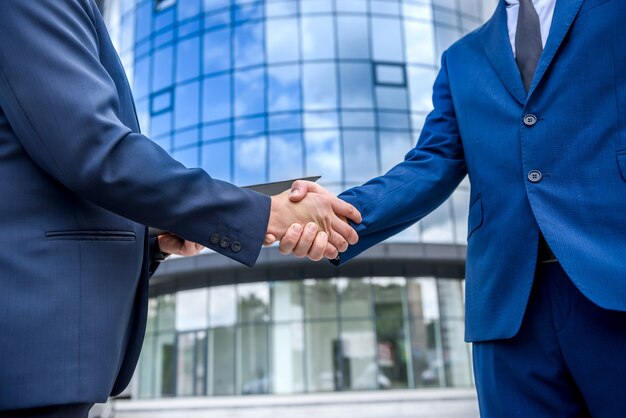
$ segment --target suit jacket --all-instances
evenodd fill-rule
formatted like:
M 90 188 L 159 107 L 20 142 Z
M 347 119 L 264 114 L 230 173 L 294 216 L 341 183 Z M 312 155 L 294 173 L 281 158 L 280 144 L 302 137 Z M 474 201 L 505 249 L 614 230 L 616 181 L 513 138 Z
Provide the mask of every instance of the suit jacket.
M 361 240 L 340 257 L 343 262 L 419 220 L 443 202 L 467 173 L 471 182 L 466 269 L 466 340 L 471 341 L 502 339 L 513 337 L 520 327 L 533 282 L 540 230 L 575 286 L 587 297 L 602 308 L 626 311 L 626 84 L 626 2 L 619 0 L 561 0 L 557 2 L 550 34 L 528 95 L 525 90 L 513 56 L 508 36 L 505 4 L 502 0 L 492 18 L 482 27 L 458 41 L 443 54 L 441 69 L 433 89 L 434 111 L 428 116 L 416 147 L 407 154 L 405 160 L 384 175 L 340 195 L 363 213 L 363 223 L 356 227 Z
M 213 179 L 203 170 L 186 168 L 140 133 L 129 85 L 95 3 L 91 0 L 3 0 L 0 7 L 0 410 L 55 404 L 105 401 L 108 395 L 123 390 L 132 375 L 142 343 L 146 319 L 149 262 L 146 225 L 170 231 L 250 266 L 255 262 L 263 242 L 269 215 L 270 198 Z

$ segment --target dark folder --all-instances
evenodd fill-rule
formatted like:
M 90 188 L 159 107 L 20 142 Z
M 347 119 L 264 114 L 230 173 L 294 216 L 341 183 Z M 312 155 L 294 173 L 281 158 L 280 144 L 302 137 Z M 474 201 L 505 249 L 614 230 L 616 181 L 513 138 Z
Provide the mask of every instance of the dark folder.
M 311 176 L 313 177 L 308 177 L 284 181 L 276 182 L 266 183 L 243 187 L 243 188 L 255 191 L 263 194 L 272 196 L 277 195 L 285 191 L 290 189 L 293 183 L 297 180 L 302 180 L 316 182 L 322 176 Z M 155 236 L 163 234 L 168 232 L 159 229 L 153 228 L 149 228 L 149 236 Z

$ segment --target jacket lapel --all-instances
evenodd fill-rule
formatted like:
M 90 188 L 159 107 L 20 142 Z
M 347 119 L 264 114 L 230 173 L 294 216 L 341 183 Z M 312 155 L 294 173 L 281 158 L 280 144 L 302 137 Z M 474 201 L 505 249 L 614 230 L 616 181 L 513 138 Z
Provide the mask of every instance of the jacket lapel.
M 502 0 L 499 3 L 494 15 L 485 25 L 480 32 L 480 40 L 485 54 L 500 79 L 512 96 L 522 104 L 526 103 L 527 95 L 521 77 L 520 73 L 514 58 L 509 38 L 507 22 L 506 3 Z
M 567 34 L 584 0 L 561 0 L 556 2 L 553 20 L 547 42 L 538 64 L 529 92 L 529 96 L 532 95 L 537 86 L 542 79 L 553 60 L 555 55 Z

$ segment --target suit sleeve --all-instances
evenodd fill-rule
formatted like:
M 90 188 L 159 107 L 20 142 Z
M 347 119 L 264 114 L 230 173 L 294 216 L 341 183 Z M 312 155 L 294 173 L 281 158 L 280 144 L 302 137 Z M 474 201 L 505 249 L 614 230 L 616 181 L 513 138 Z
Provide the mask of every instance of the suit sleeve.
M 186 168 L 145 136 L 133 132 L 119 120 L 119 100 L 115 84 L 99 60 L 101 42 L 96 29 L 93 5 L 87 0 L 1 0 L 0 5 L 0 105 L 18 139 L 33 161 L 49 175 L 81 197 L 120 215 L 142 224 L 170 231 L 188 240 L 194 241 L 248 265 L 254 265 L 260 251 L 269 219 L 270 201 L 268 197 L 213 179 L 203 170 Z M 211 242 L 210 237 L 216 233 L 240 243 L 242 248 L 228 246 L 224 248 Z
M 407 154 L 403 162 L 397 165 L 384 175 L 369 181 L 363 185 L 343 192 L 339 197 L 355 206 L 362 213 L 363 219 L 361 225 L 353 225 L 359 236 L 359 242 L 340 255 L 335 264 L 345 263 L 370 247 L 400 232 L 421 219 L 442 204 L 452 193 L 467 173 L 462 143 L 457 124 L 448 78 L 445 53 L 443 54 L 441 69 L 433 87 L 433 100 L 434 110 L 428 115 L 416 147 Z

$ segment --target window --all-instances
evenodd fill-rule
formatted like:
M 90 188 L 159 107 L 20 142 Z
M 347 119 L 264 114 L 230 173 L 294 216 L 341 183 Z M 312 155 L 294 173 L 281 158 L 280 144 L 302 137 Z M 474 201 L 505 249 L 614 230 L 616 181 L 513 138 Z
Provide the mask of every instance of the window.
M 376 85 L 405 87 L 407 84 L 405 67 L 403 64 L 381 63 L 375 63 L 374 65 Z
M 155 93 L 151 98 L 151 114 L 156 115 L 172 109 L 173 97 L 171 89 Z
M 157 12 L 162 11 L 171 7 L 176 4 L 176 0 L 155 0 L 155 9 Z

